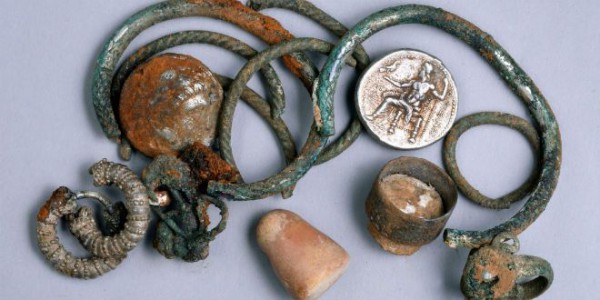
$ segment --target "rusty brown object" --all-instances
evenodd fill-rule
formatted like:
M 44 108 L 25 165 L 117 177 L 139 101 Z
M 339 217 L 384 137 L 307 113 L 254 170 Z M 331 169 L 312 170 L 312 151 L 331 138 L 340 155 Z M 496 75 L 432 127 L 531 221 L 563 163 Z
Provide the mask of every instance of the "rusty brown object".
M 215 136 L 217 119 L 223 96 L 223 89 L 207 67 L 198 60 L 190 56 L 175 54 L 163 54 L 152 59 L 140 66 L 129 76 L 124 85 L 119 106 L 121 123 L 128 138 L 135 148 L 151 158 L 161 154 L 168 154 L 175 155 L 180 150 L 198 141 L 210 146 Z
M 457 190 L 451 178 L 442 170 L 427 160 L 411 157 L 401 157 L 387 163 L 380 172 L 374 184 L 366 202 L 366 210 L 369 221 L 368 229 L 371 234 L 384 250 L 397 255 L 410 255 L 418 251 L 420 247 L 433 241 L 440 233 L 450 216 L 457 200 Z M 403 190 L 393 189 L 388 185 L 393 183 L 390 178 L 398 175 L 407 175 L 399 186 Z M 409 189 L 406 185 L 412 185 Z
M 239 171 L 224 160 L 215 152 L 211 148 L 204 145 L 201 143 L 197 142 L 186 148 L 181 152 L 180 158 L 188 164 L 192 170 L 192 171 L 200 181 L 202 186 L 201 191 L 206 192 L 206 187 L 209 181 L 213 181 L 221 183 L 237 183 L 240 179 L 240 175 Z
M 236 25 L 251 33 L 271 45 L 277 44 L 281 42 L 294 39 L 294 36 L 283 27 L 279 22 L 272 18 L 262 14 L 244 5 L 240 1 L 232 0 L 188 0 L 189 3 L 204 5 L 210 5 L 211 8 L 209 16 L 217 18 Z M 302 62 L 294 55 L 285 55 L 282 59 L 287 68 L 297 77 L 301 79 L 306 87 L 312 87 L 313 82 L 305 76 L 308 65 Z
M 41 222 L 46 220 L 50 214 L 51 210 L 56 210 L 61 207 L 65 206 L 65 204 L 72 195 L 72 193 L 67 187 L 61 186 L 53 192 L 49 198 L 40 209 L 37 216 L 37 221 Z
M 159 23 L 179 18 L 190 17 L 207 17 L 220 19 L 238 26 L 255 35 L 271 45 L 294 38 L 278 22 L 251 9 L 234 0 L 206 0 L 198 1 L 174 0 L 157 3 L 144 9 L 129 18 L 119 27 L 108 41 L 98 57 L 92 84 L 92 99 L 97 116 L 106 135 L 120 145 L 120 154 L 123 159 L 130 159 L 132 148 L 128 140 L 121 130 L 122 126 L 116 122 L 115 116 L 111 102 L 111 88 L 117 66 L 127 48 L 135 37 L 148 28 Z M 289 196 L 289 189 L 312 165 L 322 149 L 318 147 L 327 142 L 327 137 L 319 137 L 321 141 L 307 143 L 304 153 L 282 172 L 263 181 L 244 185 L 220 186 L 216 182 L 213 189 L 208 191 L 213 195 L 228 195 L 236 198 L 255 199 L 283 191 Z M 285 58 L 284 62 L 291 68 L 296 68 L 293 72 L 297 75 L 302 74 L 302 81 L 311 91 L 317 68 L 299 51 L 286 52 L 291 58 Z M 232 188 L 236 190 L 235 194 L 229 193 Z M 224 120 L 223 113 L 218 119 Z M 317 147 L 309 146 L 315 143 Z M 256 195 L 255 190 L 261 191 Z

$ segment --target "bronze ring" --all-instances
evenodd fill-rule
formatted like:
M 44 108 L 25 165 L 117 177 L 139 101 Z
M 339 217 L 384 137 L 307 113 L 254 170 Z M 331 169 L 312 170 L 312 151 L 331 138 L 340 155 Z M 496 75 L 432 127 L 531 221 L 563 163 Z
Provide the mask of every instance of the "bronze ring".
M 531 192 L 535 184 L 539 174 L 539 163 L 536 163 L 535 167 L 528 179 L 520 186 L 511 192 L 505 195 L 495 199 L 484 195 L 470 184 L 460 171 L 456 158 L 456 147 L 458 140 L 463 133 L 476 126 L 489 124 L 505 126 L 516 130 L 525 136 L 531 146 L 535 156 L 537 157 L 540 149 L 539 138 L 536 129 L 525 120 L 510 114 L 497 112 L 481 112 L 466 116 L 456 122 L 446 137 L 443 146 L 443 159 L 445 167 L 447 171 L 454 181 L 459 189 L 466 198 L 484 207 L 494 209 L 502 209 L 509 208 L 512 203 L 522 199 Z

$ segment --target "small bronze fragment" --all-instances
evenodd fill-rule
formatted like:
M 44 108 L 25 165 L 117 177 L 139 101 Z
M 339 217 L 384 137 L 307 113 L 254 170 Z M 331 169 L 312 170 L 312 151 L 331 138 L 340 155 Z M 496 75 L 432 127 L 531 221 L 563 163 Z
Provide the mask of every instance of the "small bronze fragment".
M 182 150 L 179 158 L 184 161 L 189 165 L 193 172 L 200 182 L 200 188 L 203 193 L 206 193 L 207 186 L 208 182 L 213 181 L 221 183 L 237 183 L 240 179 L 240 175 L 237 169 L 229 164 L 210 148 L 199 142 L 197 142 Z
M 538 257 L 525 255 L 514 255 L 519 249 L 519 241 L 514 234 L 502 233 L 495 238 L 491 244 L 471 251 L 465 267 L 461 281 L 461 288 L 464 295 L 469 299 L 532 299 L 542 294 L 551 284 L 553 280 L 553 270 L 548 262 Z
M 143 170 L 143 181 L 150 189 L 153 200 L 153 209 L 160 219 L 157 225 L 157 229 L 153 245 L 158 252 L 169 259 L 178 257 L 188 262 L 195 262 L 207 258 L 209 254 L 209 243 L 221 232 L 225 229 L 229 212 L 224 202 L 219 199 L 204 195 L 207 180 L 222 180 L 228 182 L 224 177 L 233 178 L 236 173 L 215 153 L 209 148 L 199 144 L 185 149 L 181 158 L 169 155 L 159 155 Z M 215 228 L 209 230 L 210 221 L 207 209 L 212 204 L 220 210 L 221 220 Z M 161 199 L 167 199 L 168 204 L 161 206 Z M 202 180 L 198 177 L 203 174 Z M 188 161 L 181 159 L 185 157 Z
M 457 199 L 457 191 L 451 178 L 435 165 L 423 159 L 411 157 L 401 157 L 387 163 L 381 171 L 374 183 L 366 204 L 366 211 L 369 219 L 368 230 L 384 250 L 397 255 L 410 255 L 418 251 L 420 247 L 430 242 L 438 236 L 451 214 Z

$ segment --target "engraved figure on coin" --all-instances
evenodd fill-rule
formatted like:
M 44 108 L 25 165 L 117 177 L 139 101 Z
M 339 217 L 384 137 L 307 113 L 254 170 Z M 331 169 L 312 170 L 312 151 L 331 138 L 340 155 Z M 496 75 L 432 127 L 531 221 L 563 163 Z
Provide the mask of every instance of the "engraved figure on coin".
M 371 121 L 375 118 L 381 116 L 390 105 L 397 110 L 388 130 L 388 134 L 394 134 L 399 122 L 401 115 L 404 114 L 405 126 L 409 126 L 411 122 L 415 124 L 408 142 L 415 143 L 417 135 L 423 123 L 423 118 L 419 112 L 421 111 L 421 104 L 435 98 L 428 98 L 429 93 L 439 100 L 443 101 L 447 94 L 448 90 L 448 79 L 444 77 L 444 86 L 443 91 L 439 93 L 431 79 L 431 74 L 433 67 L 430 62 L 425 62 L 422 66 L 417 78 L 406 82 L 400 82 L 385 74 L 383 78 L 400 89 L 398 90 L 389 90 L 382 93 L 383 100 L 372 114 L 365 116 L 366 119 Z M 390 65 L 379 69 L 379 73 L 394 73 L 399 67 L 402 61 L 396 61 Z

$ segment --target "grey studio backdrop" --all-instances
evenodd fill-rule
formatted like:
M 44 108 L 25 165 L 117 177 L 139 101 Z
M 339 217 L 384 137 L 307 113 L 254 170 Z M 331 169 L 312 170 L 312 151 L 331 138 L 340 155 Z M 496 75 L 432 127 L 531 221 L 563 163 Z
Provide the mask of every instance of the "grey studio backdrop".
M 462 299 L 458 283 L 469 251 L 445 247 L 440 237 L 411 257 L 398 257 L 382 251 L 367 232 L 364 202 L 377 172 L 388 160 L 404 155 L 423 157 L 441 166 L 441 141 L 417 151 L 398 151 L 382 146 L 364 132 L 353 146 L 336 159 L 312 169 L 299 183 L 292 199 L 283 200 L 278 196 L 259 201 L 229 202 L 230 216 L 227 228 L 211 245 L 208 259 L 194 264 L 164 258 L 151 247 L 152 232 L 115 271 L 90 281 L 69 278 L 53 270 L 38 251 L 35 235 L 35 216 L 41 204 L 57 186 L 65 185 L 75 190 L 94 189 L 87 167 L 102 158 L 120 162 L 116 145 L 104 138 L 91 106 L 90 80 L 96 56 L 109 35 L 129 16 L 155 1 L 28 1 L 0 1 L 0 179 L 0 299 L 279 299 L 288 297 L 255 241 L 255 226 L 259 217 L 271 209 L 282 208 L 294 211 L 342 245 L 352 255 L 348 270 L 322 299 Z M 598 96 L 600 37 L 600 1 L 430 1 L 413 1 L 438 6 L 462 16 L 492 35 L 531 76 L 548 100 L 557 117 L 563 137 L 563 164 L 558 187 L 544 214 L 521 236 L 521 253 L 544 257 L 554 266 L 555 282 L 542 299 L 597 299 L 600 236 L 598 232 L 600 208 L 597 204 L 600 136 L 600 100 Z M 528 119 L 526 109 L 478 54 L 454 38 L 438 30 L 420 25 L 405 25 L 382 31 L 363 44 L 373 60 L 399 48 L 421 49 L 441 59 L 453 75 L 460 93 L 458 117 L 481 111 L 506 111 Z M 499 196 L 518 186 L 529 174 L 534 158 L 525 139 L 513 130 L 487 125 L 466 133 L 458 144 L 458 162 L 466 177 L 487 195 Z M 248 181 L 261 179 L 280 170 L 283 160 L 277 142 L 267 125 L 243 103 L 236 110 L 233 135 L 233 151 L 242 173 Z M 288 102 L 284 117 L 299 146 L 304 142 L 312 116 L 308 92 L 278 63 L 273 63 L 283 80 Z M 241 39 L 260 50 L 266 46 L 247 33 L 222 22 L 198 17 L 166 22 L 140 34 L 127 53 L 160 36 L 180 30 L 201 29 L 222 32 Z M 486 229 L 510 218 L 522 205 L 522 201 L 501 212 L 476 207 L 461 196 L 448 227 L 467 229 Z M 316 5 L 349 26 L 377 10 L 409 2 L 384 0 L 314 1 Z M 215 47 L 192 45 L 171 50 L 199 58 L 214 71 L 233 77 L 245 61 Z M 347 68 L 342 75 L 334 104 L 338 134 L 349 122 L 357 73 Z M 334 42 L 336 38 L 307 19 L 285 11 L 273 9 L 264 12 L 276 18 L 296 36 L 311 36 Z M 138 172 L 150 161 L 136 153 L 127 165 Z M 62 239 L 77 255 L 86 253 L 63 229 Z M 265 93 L 259 76 L 255 76 L 249 86 Z M 115 189 L 105 190 L 113 199 L 122 196 Z M 324 56 L 312 55 L 322 65 Z

